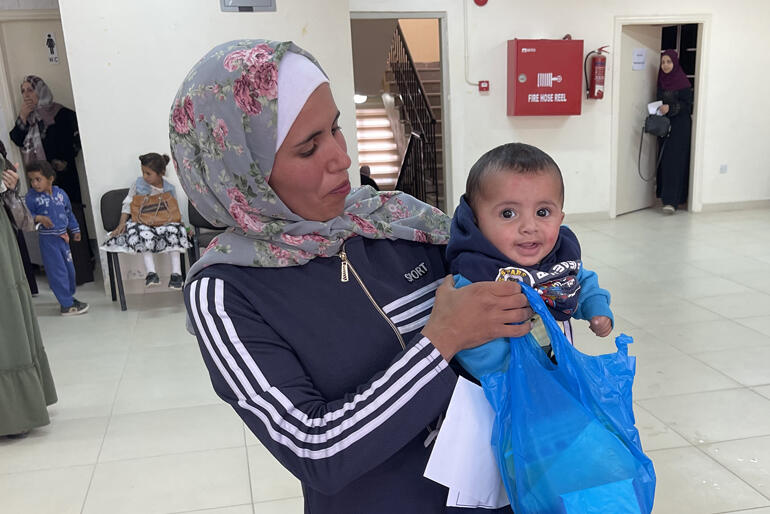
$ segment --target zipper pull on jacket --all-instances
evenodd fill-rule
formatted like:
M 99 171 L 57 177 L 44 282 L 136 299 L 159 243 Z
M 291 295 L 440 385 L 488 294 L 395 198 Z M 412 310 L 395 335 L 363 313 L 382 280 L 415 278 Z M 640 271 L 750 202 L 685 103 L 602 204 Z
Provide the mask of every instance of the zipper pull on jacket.
M 345 283 L 349 281 L 348 268 L 348 263 L 346 254 L 344 250 L 345 249 L 341 249 L 339 255 L 341 262 L 341 282 Z

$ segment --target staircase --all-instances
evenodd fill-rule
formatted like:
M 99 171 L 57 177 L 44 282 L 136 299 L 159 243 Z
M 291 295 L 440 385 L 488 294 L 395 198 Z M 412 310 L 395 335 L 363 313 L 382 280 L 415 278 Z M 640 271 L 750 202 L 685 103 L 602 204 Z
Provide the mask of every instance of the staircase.
M 393 132 L 382 101 L 379 97 L 372 96 L 366 103 L 356 107 L 356 120 L 359 162 L 361 166 L 369 165 L 371 173 L 371 178 L 377 183 L 381 190 L 394 190 L 397 180 L 401 162 Z
M 442 73 L 439 61 L 430 63 L 414 63 L 430 104 L 432 113 L 436 120 L 435 130 L 438 190 L 438 208 L 446 210 L 446 203 L 444 185 L 444 147 L 443 143 L 441 83 Z M 398 89 L 392 72 L 386 72 L 386 87 L 396 98 L 397 104 L 400 108 L 398 97 Z M 403 132 L 408 136 L 410 130 L 407 126 Z M 401 122 L 406 124 L 405 117 L 402 113 Z
M 435 130 L 438 190 L 438 207 L 442 210 L 446 210 L 446 205 L 444 183 L 444 151 L 443 138 L 441 84 L 442 73 L 439 61 L 431 63 L 415 63 L 416 68 L 421 80 L 430 103 L 432 112 L 436 120 Z

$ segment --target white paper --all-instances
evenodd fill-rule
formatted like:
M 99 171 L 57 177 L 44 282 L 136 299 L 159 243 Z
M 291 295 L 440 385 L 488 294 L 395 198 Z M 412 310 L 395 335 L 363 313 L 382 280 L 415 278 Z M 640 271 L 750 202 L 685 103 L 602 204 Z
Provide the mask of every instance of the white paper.
M 655 114 L 659 114 L 658 109 L 663 105 L 663 101 L 654 101 L 656 102 L 652 102 L 647 105 L 648 110 L 648 114 L 652 115 Z
M 646 48 L 636 48 L 633 50 L 632 63 L 632 70 L 644 70 L 646 65 Z
M 494 417 L 494 412 L 485 397 L 482 388 L 461 377 L 458 381 L 425 471 L 424 476 L 449 488 L 447 506 L 456 507 L 496 509 L 509 504 L 509 503 L 490 442 Z

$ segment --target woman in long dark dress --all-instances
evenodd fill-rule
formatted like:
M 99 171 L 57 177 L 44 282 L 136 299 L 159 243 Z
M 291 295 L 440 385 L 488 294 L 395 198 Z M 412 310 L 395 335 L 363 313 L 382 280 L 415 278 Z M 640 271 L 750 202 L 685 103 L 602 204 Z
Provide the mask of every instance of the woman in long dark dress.
M 0 437 L 24 437 L 31 429 L 49 424 L 47 407 L 58 400 L 46 353 L 44 348 L 22 262 L 16 246 L 16 227 L 12 224 L 14 210 L 7 214 L 4 206 L 12 201 L 26 211 L 22 200 L 17 197 L 18 176 L 5 158 L 0 158 L 0 178 L 6 190 L 0 193 L 0 296 L 2 303 L 0 310 Z
M 70 245 L 76 272 L 76 284 L 80 284 L 93 281 L 93 255 L 89 245 L 80 184 L 75 159 L 81 147 L 77 120 L 75 112 L 53 101 L 51 90 L 40 77 L 29 75 L 24 78 L 21 85 L 23 101 L 14 128 L 10 131 L 10 136 L 14 143 L 20 147 L 24 164 L 37 160 L 47 160 L 57 172 L 56 185 L 62 188 L 70 198 L 73 212 L 81 228 L 82 237 L 79 242 L 71 241 Z
M 691 139 L 691 115 L 693 103 L 693 91 L 691 83 L 680 66 L 676 50 L 667 50 L 662 53 L 657 85 L 657 99 L 663 102 L 659 112 L 668 117 L 671 123 L 671 132 L 666 142 L 657 172 L 656 195 L 662 200 L 664 213 L 673 214 L 678 206 L 688 201 Z

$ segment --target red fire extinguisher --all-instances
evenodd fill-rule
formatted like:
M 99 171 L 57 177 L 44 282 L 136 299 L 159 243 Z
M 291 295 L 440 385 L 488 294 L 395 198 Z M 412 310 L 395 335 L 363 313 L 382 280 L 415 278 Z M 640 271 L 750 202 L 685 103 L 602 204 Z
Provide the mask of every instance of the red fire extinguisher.
M 605 49 L 609 46 L 606 45 L 588 53 L 584 62 L 584 69 L 586 76 L 587 98 L 594 99 L 602 99 L 604 96 L 604 91 L 606 64 L 606 57 L 601 54 L 610 53 Z M 588 73 L 585 69 L 589 57 L 591 58 L 590 73 L 590 79 Z

